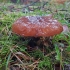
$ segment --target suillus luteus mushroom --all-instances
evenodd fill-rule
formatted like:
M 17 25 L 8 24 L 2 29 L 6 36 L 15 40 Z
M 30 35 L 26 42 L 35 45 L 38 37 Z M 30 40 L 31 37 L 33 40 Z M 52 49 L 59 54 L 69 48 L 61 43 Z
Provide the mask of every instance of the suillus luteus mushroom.
M 37 42 L 41 36 L 42 38 L 45 37 L 43 38 L 47 37 L 47 38 L 51 36 L 53 36 L 59 34 L 63 31 L 63 27 L 62 26 L 57 20 L 52 17 L 53 16 L 47 15 L 49 16 L 24 16 L 16 20 L 12 26 L 12 29 L 13 33 L 14 33 L 23 37 L 33 37 L 33 40 L 34 39 L 38 38 Z M 32 44 L 34 43 L 36 45 L 34 41 L 33 43 L 33 41 L 32 39 Z M 29 43 L 31 44 L 31 42 Z M 30 46 L 31 46 L 31 45 L 30 45 Z

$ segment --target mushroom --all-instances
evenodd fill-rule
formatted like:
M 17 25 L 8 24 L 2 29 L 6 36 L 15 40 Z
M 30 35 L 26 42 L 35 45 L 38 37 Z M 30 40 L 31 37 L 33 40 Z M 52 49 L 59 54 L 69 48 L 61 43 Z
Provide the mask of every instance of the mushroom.
M 68 0 L 50 0 L 53 2 L 59 4 L 63 4 Z
M 65 0 L 57 0 L 55 1 L 59 4 L 63 4 L 67 1 Z
M 54 35 L 60 34 L 63 31 L 63 28 L 62 25 L 55 19 L 51 15 L 48 15 L 48 16 L 24 16 L 15 21 L 14 24 L 12 25 L 12 31 L 13 31 L 13 33 L 17 34 L 18 35 L 22 36 L 22 37 L 24 36 L 24 37 L 35 37 L 29 42 L 29 46 L 31 47 L 35 43 L 36 46 L 36 42 L 33 42 L 33 39 L 37 38 L 38 40 L 34 40 L 37 41 L 37 43 L 40 44 L 38 43 L 39 41 L 38 42 L 39 38 L 41 38 L 42 39 L 43 38 L 43 40 L 41 41 L 42 44 L 42 41 L 43 41 L 43 44 L 45 44 L 46 46 L 45 39 L 47 37 L 49 38 L 50 36 L 54 36 Z M 31 43 L 32 45 L 30 45 Z M 43 37 L 41 38 L 41 37 Z
M 62 32 L 63 31 L 63 27 L 62 26 L 57 20 L 52 18 L 53 17 L 49 15 L 47 16 L 24 16 L 15 21 L 13 25 L 12 26 L 12 31 L 17 34 L 21 36 L 25 36 L 26 38 L 26 36 L 35 37 L 41 37 L 39 36 L 43 37 L 47 37 L 56 35 Z

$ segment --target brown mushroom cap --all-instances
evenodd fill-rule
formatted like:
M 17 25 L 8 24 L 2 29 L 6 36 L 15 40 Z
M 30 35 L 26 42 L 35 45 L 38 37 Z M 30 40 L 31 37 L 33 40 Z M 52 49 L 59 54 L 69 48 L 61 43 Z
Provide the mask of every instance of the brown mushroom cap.
M 55 1 L 59 4 L 63 4 L 67 1 L 65 0 L 57 0 Z
M 12 31 L 17 34 L 23 36 L 31 36 L 35 37 L 42 36 L 46 37 L 55 35 L 61 33 L 63 30 L 63 28 L 61 24 L 56 20 L 51 17 L 53 16 L 24 16 L 15 21 L 13 25 L 12 26 Z
M 51 0 L 51 3 L 62 4 L 63 4 L 68 0 Z

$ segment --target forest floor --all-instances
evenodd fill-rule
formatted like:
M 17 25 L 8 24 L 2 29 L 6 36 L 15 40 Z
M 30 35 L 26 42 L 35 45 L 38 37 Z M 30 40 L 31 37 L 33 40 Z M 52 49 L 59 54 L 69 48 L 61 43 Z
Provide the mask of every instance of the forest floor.
M 0 70 L 55 70 L 53 69 L 57 70 L 59 67 L 59 70 L 62 70 L 62 68 L 66 70 L 68 67 L 68 70 L 70 70 L 69 68 L 70 66 L 70 3 L 66 3 L 63 5 L 55 5 L 57 6 L 47 4 L 43 7 L 45 8 L 41 8 L 41 6 L 37 4 L 37 5 L 25 7 L 24 5 L 8 3 L 0 3 Z M 12 29 L 12 24 L 19 18 L 23 16 L 34 16 L 36 15 L 45 16 L 49 14 L 52 14 L 53 16 L 53 18 L 57 19 L 64 27 L 65 25 L 64 30 L 65 31 L 60 34 L 52 37 L 46 38 L 48 37 L 44 37 L 44 41 L 43 42 L 43 37 L 36 37 L 38 38 L 32 37 L 22 37 L 17 35 L 13 33 L 11 27 Z

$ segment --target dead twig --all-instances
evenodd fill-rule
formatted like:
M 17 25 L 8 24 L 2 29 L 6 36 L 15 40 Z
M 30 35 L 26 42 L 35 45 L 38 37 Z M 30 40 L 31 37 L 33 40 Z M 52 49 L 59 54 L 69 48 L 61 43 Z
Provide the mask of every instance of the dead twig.
M 56 53 L 57 52 L 53 51 L 52 52 L 44 56 L 46 57 Z

